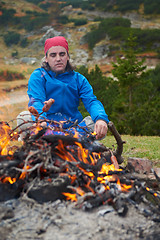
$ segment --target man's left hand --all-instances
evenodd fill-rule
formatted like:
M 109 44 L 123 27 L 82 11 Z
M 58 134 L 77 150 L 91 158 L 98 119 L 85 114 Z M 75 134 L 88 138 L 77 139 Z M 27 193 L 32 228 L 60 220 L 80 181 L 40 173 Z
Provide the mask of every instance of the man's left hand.
M 96 139 L 101 139 L 106 136 L 108 129 L 107 123 L 105 121 L 101 120 L 97 120 L 94 127 L 94 131 L 96 132 Z

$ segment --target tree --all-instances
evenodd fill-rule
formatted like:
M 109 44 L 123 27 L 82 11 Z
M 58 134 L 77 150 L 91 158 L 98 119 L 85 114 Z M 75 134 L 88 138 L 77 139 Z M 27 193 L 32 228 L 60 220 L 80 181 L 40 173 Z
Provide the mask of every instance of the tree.
M 123 96 L 125 96 L 126 103 L 124 103 L 128 105 L 128 110 L 131 111 L 134 107 L 134 95 L 135 89 L 142 84 L 143 79 L 144 71 L 147 68 L 144 64 L 145 60 L 138 60 L 135 53 L 136 45 L 136 37 L 134 37 L 131 32 L 129 36 L 128 41 L 126 44 L 124 51 L 124 57 L 120 58 L 117 59 L 117 63 L 113 63 L 114 68 L 112 72 L 114 76 L 118 79 L 119 84 L 120 92 Z
M 136 53 L 136 39 L 131 33 L 128 39 L 128 41 L 124 50 L 124 58 L 118 58 L 117 63 L 113 63 L 114 68 L 113 71 L 113 75 L 117 80 L 118 90 L 117 97 L 113 103 L 112 108 L 112 112 L 110 118 L 115 124 L 120 133 L 126 134 L 137 135 L 160 135 L 160 110 L 159 112 L 160 104 L 160 66 L 158 66 L 153 70 L 146 70 L 146 66 L 144 64 L 145 60 L 138 60 Z
M 113 110 L 111 114 L 111 117 L 116 124 L 118 129 L 121 133 L 130 134 L 139 134 L 139 128 L 137 127 L 139 119 L 138 118 L 138 114 L 134 115 L 137 109 L 141 109 L 141 114 L 144 109 L 144 103 L 148 102 L 148 98 L 150 91 L 152 87 L 152 83 L 149 78 L 146 77 L 148 73 L 144 64 L 145 60 L 139 60 L 136 55 L 136 38 L 131 33 L 128 38 L 128 40 L 123 50 L 124 52 L 124 57 L 118 58 L 117 63 L 113 63 L 114 68 L 112 72 L 115 79 L 117 79 L 117 83 L 119 88 L 119 94 L 117 94 L 117 98 L 113 104 Z M 141 119 L 140 123 L 145 121 Z M 134 122 L 133 119 L 133 114 L 134 116 Z M 143 119 L 142 113 L 141 116 Z
M 81 66 L 78 68 L 76 68 L 76 71 L 80 72 L 81 74 L 85 76 L 93 88 L 93 91 L 99 101 L 101 101 L 105 108 L 105 109 L 107 113 L 108 105 L 106 104 L 107 102 L 107 97 L 106 90 L 107 92 L 107 87 L 109 84 L 109 79 L 104 76 L 101 70 L 98 65 L 95 65 L 94 69 L 93 69 L 89 71 L 87 67 L 85 66 Z M 79 109 L 83 116 L 84 117 L 88 115 L 88 114 L 84 107 L 82 103 L 80 103 L 80 105 Z

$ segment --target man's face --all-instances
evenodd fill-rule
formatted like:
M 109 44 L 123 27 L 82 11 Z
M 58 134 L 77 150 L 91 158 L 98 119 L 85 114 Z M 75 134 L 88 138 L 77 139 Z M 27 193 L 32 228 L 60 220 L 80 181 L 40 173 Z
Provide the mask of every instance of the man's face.
M 64 47 L 60 46 L 55 46 L 51 47 L 48 51 L 46 58 L 46 63 L 47 61 L 52 71 L 58 73 L 63 73 L 65 70 L 67 63 L 67 62 L 69 59 L 69 57 L 67 51 Z

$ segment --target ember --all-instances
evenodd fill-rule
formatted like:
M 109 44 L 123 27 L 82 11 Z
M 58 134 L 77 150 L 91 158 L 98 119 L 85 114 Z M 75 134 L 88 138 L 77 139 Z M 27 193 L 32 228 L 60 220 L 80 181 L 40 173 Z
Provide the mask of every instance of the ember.
M 61 124 L 55 123 L 53 128 L 47 127 L 41 127 L 38 121 L 37 126 L 29 127 L 30 134 L 27 134 L 21 147 L 10 147 L 9 143 L 17 133 L 17 128 L 13 130 L 9 129 L 7 125 L 3 122 L 0 142 L 1 149 L 0 164 L 0 191 L 6 189 L 8 191 L 8 199 L 18 197 L 23 193 L 41 203 L 49 201 L 54 201 L 58 199 L 75 202 L 75 206 L 87 211 L 105 204 L 112 205 L 119 215 L 125 216 L 128 210 L 128 204 L 134 205 L 137 209 L 137 203 L 141 202 L 145 203 L 147 207 L 141 212 L 146 216 L 151 216 L 154 212 L 154 221 L 160 221 L 159 212 L 160 214 L 160 196 L 150 188 L 143 182 L 131 175 L 128 170 L 118 166 L 123 160 L 121 155 L 123 150 L 123 142 L 119 134 L 114 127 L 113 123 L 109 122 L 109 127 L 117 142 L 117 150 L 113 151 L 102 144 L 96 141 L 94 132 L 93 134 L 82 128 L 85 134 L 79 135 L 75 128 L 80 128 L 77 123 L 73 123 L 71 128 L 66 130 L 62 129 Z M 7 199 L 6 194 L 1 194 L 0 201 L 4 201 Z M 152 203 L 148 198 L 148 193 L 152 198 Z M 13 193 L 15 188 L 15 196 Z M 11 197 L 9 194 L 11 190 Z

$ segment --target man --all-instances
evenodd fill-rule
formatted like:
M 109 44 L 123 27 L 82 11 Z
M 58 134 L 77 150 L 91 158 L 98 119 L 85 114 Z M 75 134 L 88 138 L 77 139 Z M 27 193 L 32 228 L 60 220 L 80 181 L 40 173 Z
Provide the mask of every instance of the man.
M 35 70 L 31 75 L 28 85 L 28 91 L 27 91 L 29 98 L 29 107 L 32 106 L 40 113 L 44 110 L 44 106 L 46 107 L 50 99 L 54 99 L 54 103 L 47 112 L 43 112 L 41 116 L 49 120 L 62 121 L 68 120 L 82 122 L 83 118 L 80 112 L 78 111 L 79 101 L 81 99 L 86 109 L 89 113 L 94 123 L 94 130 L 96 133 L 96 138 L 100 139 L 106 136 L 108 128 L 107 123 L 109 122 L 108 117 L 101 102 L 97 100 L 96 96 L 93 94 L 93 90 L 87 79 L 79 73 L 74 71 L 69 61 L 68 43 L 66 39 L 60 35 L 56 37 L 50 38 L 45 41 L 44 49 L 45 55 L 45 61 L 42 65 L 42 67 Z M 32 114 L 32 119 L 35 119 Z

